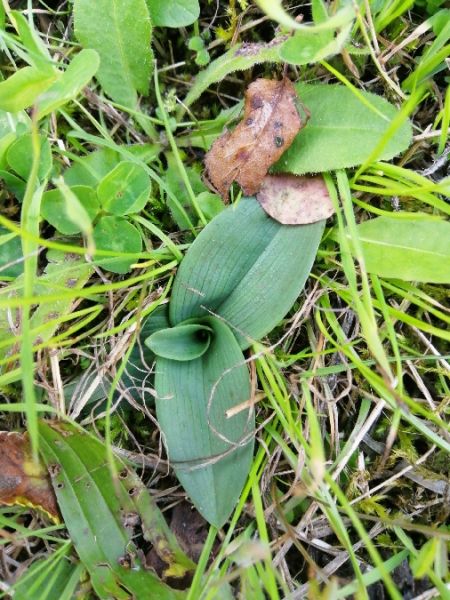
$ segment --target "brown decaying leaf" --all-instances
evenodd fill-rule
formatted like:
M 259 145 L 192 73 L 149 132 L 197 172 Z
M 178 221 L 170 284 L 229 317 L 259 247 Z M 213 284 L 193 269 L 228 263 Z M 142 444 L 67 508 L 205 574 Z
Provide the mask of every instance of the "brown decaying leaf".
M 256 197 L 262 207 L 269 216 L 281 223 L 287 225 L 297 225 L 313 223 L 330 217 L 335 211 L 325 183 L 321 176 L 297 176 L 290 174 L 266 175 Z
M 55 495 L 51 486 L 46 469 L 40 464 L 33 463 L 28 435 L 15 432 L 8 432 L 2 431 L 0 435 L 0 504 L 9 505 L 20 505 L 39 509 L 45 512 L 55 522 L 59 522 L 59 514 Z
M 226 132 L 216 140 L 205 158 L 208 179 L 226 202 L 231 184 L 235 181 L 240 185 L 246 195 L 254 195 L 259 189 L 262 181 L 271 165 L 275 163 L 290 145 L 298 132 L 303 127 L 296 105 L 296 94 L 294 86 L 288 78 L 280 80 L 258 79 L 251 83 L 245 94 L 245 102 L 243 119 L 232 132 Z

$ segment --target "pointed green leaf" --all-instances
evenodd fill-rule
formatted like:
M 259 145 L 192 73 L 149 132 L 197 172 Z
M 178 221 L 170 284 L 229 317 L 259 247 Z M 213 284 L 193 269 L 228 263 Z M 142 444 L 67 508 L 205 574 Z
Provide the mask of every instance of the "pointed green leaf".
M 403 219 L 384 217 L 375 218 L 358 225 L 357 229 L 364 256 L 367 271 L 388 278 L 396 278 L 407 281 L 414 281 L 434 283 L 450 283 L 450 223 L 442 220 L 437 221 L 421 217 L 417 214 L 412 214 L 411 218 Z
M 4 81 L 0 83 L 0 109 L 9 112 L 15 113 L 29 107 L 34 104 L 41 93 L 48 89 L 58 76 L 56 72 L 50 74 L 35 67 L 24 67 Z
M 201 233 L 192 245 L 180 266 L 174 284 L 170 306 L 170 320 L 173 326 L 188 319 L 209 315 L 217 315 L 229 325 L 244 349 L 271 331 L 287 313 L 300 293 L 308 276 L 317 252 L 324 227 L 324 220 L 310 225 L 292 226 L 282 225 L 268 217 L 255 198 L 243 198 L 238 205 L 229 207 L 215 218 Z
M 38 104 L 38 118 L 44 117 L 70 101 L 75 99 L 96 73 L 99 67 L 100 61 L 98 53 L 94 50 L 84 49 L 76 55 L 60 78 L 54 83 L 40 96 Z
M 290 147 L 274 166 L 274 170 L 280 172 L 289 172 L 299 175 L 352 167 L 364 163 L 382 139 L 391 122 L 398 114 L 398 110 L 382 97 L 365 91 L 359 91 L 360 98 L 343 85 L 320 85 L 300 84 L 296 86 L 299 98 L 303 105 L 310 110 L 311 115 L 305 127 L 298 133 Z M 407 149 L 412 139 L 412 125 L 406 120 L 389 138 L 378 158 L 388 160 Z
M 97 76 L 106 93 L 114 100 L 130 107 L 135 107 L 137 99 L 137 92 L 147 95 L 152 67 L 151 34 L 151 21 L 145 0 L 80 0 L 74 0 L 74 23 L 76 36 L 84 48 L 96 49 L 100 57 L 100 66 Z
M 201 357 L 208 350 L 211 340 L 212 329 L 204 325 L 192 323 L 178 325 L 177 327 L 165 329 L 155 332 L 153 335 L 146 339 L 145 343 L 153 352 L 156 356 L 169 359 L 176 361 L 189 361 Z
M 155 504 L 138 478 L 119 459 L 115 459 L 118 477 L 114 478 L 109 470 L 107 449 L 101 442 L 86 432 L 68 423 L 49 423 L 40 422 L 40 448 L 49 470 L 62 515 L 77 553 L 90 575 L 95 592 L 103 599 L 129 600 L 130 596 L 144 600 L 174 600 L 185 596 L 180 592 L 174 591 L 160 581 L 156 575 L 145 568 L 133 539 L 141 517 L 151 526 L 145 530 L 146 538 L 152 541 L 158 550 L 157 540 L 166 550 L 165 557 L 171 562 L 174 555 L 181 552 Z M 140 516 L 141 506 L 145 506 L 147 511 L 151 511 L 152 518 Z M 180 571 L 187 570 L 180 565 Z
M 230 329 L 218 319 L 211 317 L 202 321 L 212 329 L 210 347 L 202 356 L 194 360 L 182 362 L 158 357 L 156 365 L 155 385 L 157 392 L 156 404 L 158 421 L 164 434 L 170 460 L 180 481 L 198 510 L 212 524 L 219 528 L 225 523 L 236 503 L 246 480 L 252 459 L 253 446 L 254 414 L 245 410 L 229 418 L 225 414 L 227 410 L 250 399 L 250 379 L 243 355 Z
M 27 51 L 24 56 L 25 60 L 44 73 L 51 76 L 54 75 L 55 71 L 50 54 L 35 29 L 32 23 L 19 11 L 13 10 L 10 14 L 13 20 L 13 23 L 20 37 L 22 43 Z

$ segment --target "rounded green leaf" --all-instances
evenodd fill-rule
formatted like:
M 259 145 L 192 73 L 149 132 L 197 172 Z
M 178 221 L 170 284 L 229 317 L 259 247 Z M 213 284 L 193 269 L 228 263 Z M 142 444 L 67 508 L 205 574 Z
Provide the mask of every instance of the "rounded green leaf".
M 155 26 L 162 27 L 169 27 L 176 28 L 190 25 L 198 19 L 200 12 L 200 8 L 198 0 L 147 0 L 152 22 Z
M 23 259 L 22 246 L 20 237 L 0 225 L 0 280 L 6 277 L 16 278 L 18 276 L 23 272 Z
M 191 323 L 178 325 L 177 327 L 164 329 L 156 332 L 144 341 L 146 345 L 156 356 L 177 361 L 188 361 L 202 356 L 208 349 L 210 345 L 212 332 L 211 328 L 200 324 Z
M 8 172 L 9 171 L 0 170 L 0 178 L 4 183 L 9 192 L 13 193 L 20 202 L 22 202 L 25 192 L 26 187 L 26 183 L 21 179 L 12 173 Z
M 268 217 L 255 198 L 243 198 L 237 206 L 230 206 L 215 218 L 200 234 L 194 242 L 180 265 L 174 284 L 170 306 L 170 322 L 175 325 L 192 318 L 217 315 L 228 324 L 238 339 L 241 348 L 246 348 L 266 334 L 285 316 L 300 293 L 311 269 L 324 228 L 324 220 L 308 225 L 292 226 L 282 225 Z
M 251 390 L 249 374 L 244 358 L 235 337 L 228 327 L 215 317 L 203 320 L 213 331 L 209 348 L 202 356 L 190 361 L 177 361 L 158 357 L 156 363 L 155 386 L 157 392 L 156 405 L 158 421 L 163 432 L 170 460 L 180 481 L 196 507 L 206 520 L 218 528 L 226 522 L 238 499 L 248 474 L 252 458 L 253 449 L 254 413 L 244 410 L 227 419 L 226 411 L 250 399 Z
M 9 147 L 6 155 L 6 159 L 9 166 L 15 173 L 25 180 L 29 178 L 31 171 L 33 160 L 33 153 L 32 134 L 26 133 L 17 138 Z M 50 144 L 47 138 L 40 136 L 40 158 L 38 176 L 41 181 L 48 176 L 52 168 L 52 157 Z
M 311 115 L 306 125 L 296 136 L 293 143 L 273 168 L 275 172 L 290 172 L 298 175 L 328 171 L 356 166 L 365 162 L 380 142 L 392 121 L 398 114 L 398 109 L 383 98 L 374 94 L 359 90 L 359 97 L 344 85 L 299 84 L 296 87 L 301 103 L 310 110 Z M 390 137 L 377 159 L 389 160 L 407 149 L 412 139 L 412 125 L 406 120 Z
M 119 163 L 116 167 L 103 178 L 99 184 L 97 190 L 99 200 L 104 210 L 116 215 L 121 216 L 132 213 L 140 212 L 144 207 L 148 200 L 151 190 L 151 181 L 145 170 L 140 166 L 134 163 L 124 161 Z
M 103 258 L 97 255 L 95 262 L 103 268 L 116 273 L 123 274 L 129 272 L 131 265 L 137 260 L 136 257 L 121 257 L 121 253 L 137 253 L 141 251 L 142 247 L 142 240 L 138 230 L 124 218 L 112 216 L 106 216 L 101 219 L 95 227 L 93 235 L 97 249 L 112 251 L 117 254 L 117 258 Z
M 80 232 L 80 227 L 68 217 L 66 209 L 66 200 L 60 189 L 55 189 L 45 192 L 42 197 L 41 208 L 41 216 L 61 233 L 65 235 L 72 235 Z M 86 211 L 92 222 L 99 210 L 99 204 L 95 190 L 90 187 L 82 185 L 77 185 L 70 188 Z

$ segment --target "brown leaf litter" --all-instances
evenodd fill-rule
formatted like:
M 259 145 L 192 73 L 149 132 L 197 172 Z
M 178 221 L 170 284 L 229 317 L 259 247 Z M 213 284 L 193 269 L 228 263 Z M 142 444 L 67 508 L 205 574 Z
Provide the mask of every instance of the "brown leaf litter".
M 290 145 L 303 125 L 296 106 L 296 91 L 291 81 L 286 77 L 281 80 L 258 79 L 251 83 L 246 92 L 243 119 L 232 132 L 227 131 L 216 140 L 205 157 L 207 177 L 218 193 L 227 201 L 230 186 L 235 181 L 240 185 L 246 195 L 253 195 L 257 192 L 270 166 L 276 162 Z

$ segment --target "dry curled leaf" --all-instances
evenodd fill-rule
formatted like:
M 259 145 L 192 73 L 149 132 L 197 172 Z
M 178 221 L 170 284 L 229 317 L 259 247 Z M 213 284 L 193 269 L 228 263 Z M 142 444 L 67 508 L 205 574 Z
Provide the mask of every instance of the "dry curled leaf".
M 290 174 L 266 175 L 256 197 L 260 204 L 267 214 L 280 223 L 287 225 L 297 225 L 313 223 L 330 217 L 335 211 L 324 180 L 321 176 L 298 176 Z
M 59 521 L 59 516 L 56 499 L 45 468 L 40 464 L 33 463 L 28 435 L 15 432 L 0 432 L 0 504 L 9 505 L 20 505 L 40 509 L 55 521 Z
M 226 132 L 216 140 L 204 159 L 209 180 L 220 195 L 227 201 L 230 187 L 234 180 L 240 185 L 246 195 L 254 195 L 259 189 L 262 181 L 271 165 L 278 160 L 283 153 L 291 144 L 302 125 L 297 109 L 295 88 L 288 78 L 279 80 L 258 79 L 251 83 L 246 92 L 243 119 L 232 132 Z

